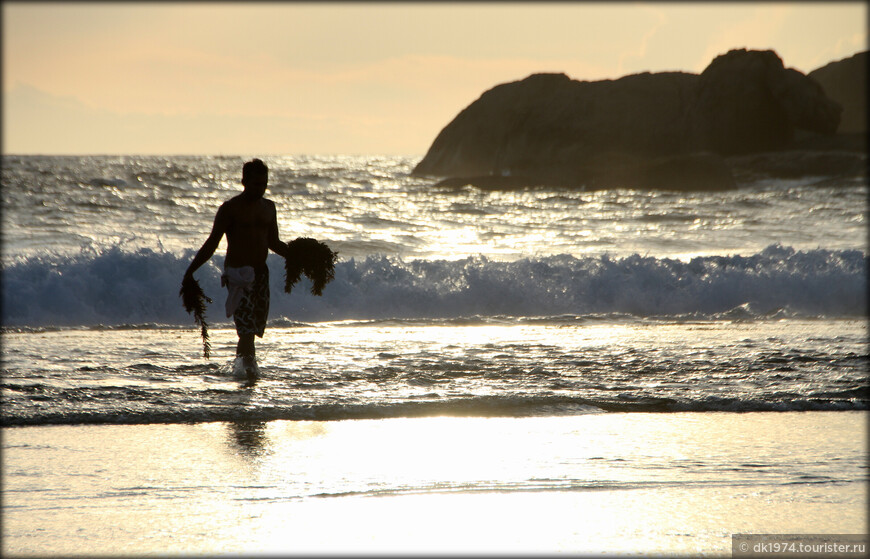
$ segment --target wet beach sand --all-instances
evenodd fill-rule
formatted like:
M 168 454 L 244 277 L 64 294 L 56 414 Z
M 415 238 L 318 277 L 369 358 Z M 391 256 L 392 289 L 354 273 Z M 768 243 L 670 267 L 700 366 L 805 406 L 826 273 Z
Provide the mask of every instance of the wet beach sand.
M 842 412 L 594 413 L 567 416 L 495 418 L 445 417 L 369 420 L 8 427 L 3 429 L 3 554 L 9 556 L 187 554 L 526 553 L 730 555 L 732 533 L 867 533 L 867 412 Z

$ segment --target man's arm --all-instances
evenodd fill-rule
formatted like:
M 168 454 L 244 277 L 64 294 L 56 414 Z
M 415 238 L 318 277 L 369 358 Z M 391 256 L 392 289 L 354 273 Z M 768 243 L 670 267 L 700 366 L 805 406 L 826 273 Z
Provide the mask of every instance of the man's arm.
M 268 242 L 269 249 L 285 258 L 287 257 L 287 252 L 288 248 L 286 244 L 280 240 L 277 222 L 277 215 L 274 203 L 270 202 L 270 208 L 271 214 Z
M 185 273 L 185 279 L 192 278 L 192 274 L 212 257 L 219 245 L 220 241 L 225 233 L 228 225 L 228 219 L 226 205 L 225 203 L 219 209 L 216 215 L 212 230 L 210 234 L 196 255 Z

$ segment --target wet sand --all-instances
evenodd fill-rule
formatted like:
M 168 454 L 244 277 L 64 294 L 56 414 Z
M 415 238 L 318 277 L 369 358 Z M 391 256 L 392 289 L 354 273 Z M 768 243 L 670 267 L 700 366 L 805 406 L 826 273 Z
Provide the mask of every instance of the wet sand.
M 228 553 L 258 554 L 331 553 L 543 553 L 618 554 L 648 552 L 672 555 L 731 555 L 731 533 L 867 533 L 866 412 L 785 412 L 781 413 L 614 413 L 532 418 L 433 418 L 348 421 L 25 427 L 3 429 L 3 554 L 20 555 Z

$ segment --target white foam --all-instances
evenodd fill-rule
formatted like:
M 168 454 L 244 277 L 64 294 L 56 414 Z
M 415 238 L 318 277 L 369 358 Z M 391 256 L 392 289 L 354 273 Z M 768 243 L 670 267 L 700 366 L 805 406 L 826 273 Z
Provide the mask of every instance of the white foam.
M 858 250 L 807 250 L 773 245 L 752 256 L 710 256 L 687 261 L 633 255 L 625 258 L 556 256 L 501 262 L 478 256 L 455 261 L 410 260 L 379 256 L 338 262 L 335 281 L 327 285 L 322 298 L 309 295 L 310 284 L 304 278 L 289 296 L 283 292 L 283 261 L 277 255 L 270 255 L 272 299 L 270 319 L 308 322 L 399 318 L 450 319 L 473 316 L 502 316 L 525 317 L 621 313 L 643 317 L 696 315 L 728 319 L 754 317 L 782 313 L 805 316 L 852 317 L 867 315 L 867 256 Z M 192 318 L 184 312 L 178 293 L 183 273 L 193 256 L 192 250 L 180 255 L 146 249 L 129 251 L 116 247 L 99 253 L 71 256 L 38 256 L 7 265 L 2 270 L 2 319 L 6 327 L 84 326 L 138 324 L 193 325 Z M 219 283 L 220 272 L 214 260 L 195 274 L 206 294 L 214 300 L 206 315 L 212 325 L 226 323 L 221 311 L 226 293 Z

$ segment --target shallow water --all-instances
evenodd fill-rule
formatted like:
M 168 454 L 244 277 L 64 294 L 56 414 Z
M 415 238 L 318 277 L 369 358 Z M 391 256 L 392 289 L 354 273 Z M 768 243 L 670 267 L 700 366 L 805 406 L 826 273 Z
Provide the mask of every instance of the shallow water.
M 604 411 L 762 411 L 867 409 L 867 332 L 865 321 L 798 320 L 673 322 L 650 320 L 585 320 L 565 317 L 548 321 L 489 320 L 463 324 L 401 322 L 334 323 L 269 329 L 259 346 L 260 380 L 251 386 L 233 376 L 232 363 L 236 338 L 233 329 L 212 330 L 213 360 L 201 359 L 198 330 L 182 329 L 64 330 L 5 334 L 2 421 L 7 425 L 41 424 L 186 422 L 237 419 L 334 419 L 420 416 L 424 415 L 523 416 L 579 414 Z

